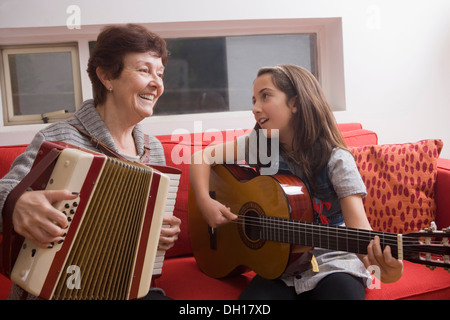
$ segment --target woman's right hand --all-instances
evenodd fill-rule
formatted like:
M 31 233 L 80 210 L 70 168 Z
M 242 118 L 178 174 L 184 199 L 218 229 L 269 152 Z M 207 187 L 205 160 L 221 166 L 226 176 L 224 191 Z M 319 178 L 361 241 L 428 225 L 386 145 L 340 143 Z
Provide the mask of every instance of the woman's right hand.
M 60 243 L 64 241 L 64 237 L 67 231 L 68 223 L 67 217 L 61 212 L 53 207 L 52 204 L 59 201 L 76 199 L 78 195 L 66 190 L 43 190 L 41 191 L 28 191 L 23 193 L 17 201 L 13 212 L 12 219 L 15 231 L 27 239 L 32 241 L 41 248 L 51 248 L 56 243 Z
M 209 197 L 208 197 L 203 200 L 199 202 L 199 208 L 206 222 L 213 228 L 215 228 L 228 223 L 232 221 L 237 219 L 237 215 L 233 214 L 230 209 L 221 203 Z

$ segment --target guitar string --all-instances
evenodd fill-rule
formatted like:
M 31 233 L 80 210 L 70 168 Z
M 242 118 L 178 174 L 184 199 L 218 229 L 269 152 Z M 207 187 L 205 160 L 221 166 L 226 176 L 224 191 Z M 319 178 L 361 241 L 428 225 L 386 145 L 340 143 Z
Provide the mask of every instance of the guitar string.
M 372 234 L 386 237 L 390 237 L 394 240 L 397 240 L 397 234 L 393 233 L 383 232 L 372 230 L 350 228 L 338 226 L 332 226 L 323 224 L 319 224 L 311 222 L 301 221 L 294 221 L 286 219 L 280 218 L 268 217 L 264 217 L 265 222 L 261 222 L 260 216 L 256 217 L 249 216 L 244 218 L 240 217 L 239 221 L 245 220 L 248 221 L 252 220 L 257 223 L 252 224 L 248 223 L 248 225 L 260 227 L 269 226 L 273 225 L 278 227 L 277 229 L 284 230 L 288 232 L 295 231 L 297 227 L 304 228 L 320 228 L 333 231 L 336 233 L 345 232 L 351 232 L 356 233 L 360 236 L 369 235 L 370 238 Z M 405 239 L 409 239 L 414 241 L 417 237 L 408 237 L 407 235 L 402 237 Z M 428 236 L 425 233 L 423 236 L 424 237 Z M 325 231 L 329 233 L 329 231 Z
M 310 222 L 295 221 L 285 220 L 274 220 L 266 218 L 263 223 L 259 217 L 245 217 L 245 221 L 249 221 L 253 220 L 254 223 L 250 224 L 251 223 L 242 222 L 242 217 L 238 223 L 240 223 L 262 228 L 266 227 L 272 227 L 272 229 L 279 231 L 287 232 L 291 232 L 295 231 L 299 228 L 305 230 L 307 234 L 316 234 L 308 229 L 323 229 L 330 235 L 336 235 L 339 233 L 347 233 L 343 238 L 347 239 L 350 232 L 350 234 L 354 233 L 358 235 L 358 238 L 364 238 L 365 236 L 368 238 L 372 238 L 371 232 L 375 235 L 378 233 L 377 231 L 360 229 L 354 229 L 342 227 L 337 227 L 326 225 L 315 224 Z M 397 235 L 391 234 L 385 234 L 384 238 L 390 237 L 397 242 Z
M 336 227 L 331 227 L 327 225 L 307 224 L 292 224 L 288 223 L 288 226 L 278 226 L 279 222 L 264 223 L 269 227 L 276 226 L 276 229 L 283 232 L 294 233 L 299 228 L 308 236 L 318 237 L 321 235 L 330 237 L 332 240 L 333 238 L 354 240 L 369 241 L 377 234 L 384 243 L 396 246 L 397 244 L 397 234 L 384 233 L 371 230 L 361 230 Z M 419 244 L 416 238 L 405 235 L 403 238 L 403 246 L 414 246 Z M 438 240 L 433 243 L 440 243 Z M 264 227 L 264 224 L 259 227 Z M 311 231 L 307 230 L 311 228 Z
M 275 231 L 270 234 L 267 230 L 265 233 L 265 237 L 273 236 L 273 240 L 268 238 L 264 240 L 292 243 L 296 238 L 300 242 L 300 238 L 304 238 L 304 243 L 298 243 L 303 246 L 322 247 L 326 249 L 330 249 L 356 253 L 367 254 L 367 246 L 370 240 L 376 235 L 380 235 L 380 241 L 382 246 L 390 245 L 395 253 L 398 249 L 397 234 L 385 233 L 373 230 L 355 229 L 318 224 L 310 222 L 298 221 L 294 221 L 281 218 L 276 218 L 264 216 L 266 222 L 261 223 L 260 216 L 256 217 L 249 216 L 244 219 L 254 222 L 246 224 L 241 217 L 236 221 L 231 222 L 243 225 L 255 226 L 264 229 L 269 227 Z M 443 242 L 431 241 L 427 247 L 418 241 L 416 237 L 410 237 L 407 235 L 403 235 L 402 249 L 404 257 L 408 257 L 424 261 L 437 263 L 442 267 L 449 266 L 445 259 L 449 254 L 450 246 L 442 246 Z M 286 237 L 278 234 L 275 237 L 274 232 L 292 233 L 292 241 L 290 241 L 290 236 Z M 321 234 L 320 229 L 327 228 L 326 234 Z M 356 234 L 356 237 L 348 236 L 348 231 Z M 323 244 L 321 236 L 327 236 L 327 239 Z M 357 244 L 348 244 L 348 240 L 353 241 L 357 241 Z M 345 236 L 338 236 L 344 229 L 346 234 Z M 299 228 L 302 235 L 295 235 Z M 280 224 L 287 224 L 289 227 L 280 227 Z M 308 231 L 310 228 L 319 230 L 318 234 L 316 234 L 317 230 Z M 310 237 L 310 243 L 307 243 L 307 237 Z M 364 240 L 367 245 L 360 245 Z M 345 240 L 344 245 L 341 239 Z M 437 244 L 440 246 L 431 247 Z M 330 233 L 329 230 L 335 231 Z M 327 246 L 323 246 L 326 242 Z
M 234 222 L 262 228 L 272 228 L 275 232 L 294 233 L 299 229 L 305 236 L 319 237 L 322 230 L 322 235 L 327 235 L 331 238 L 336 238 L 353 240 L 370 241 L 377 234 L 384 243 L 397 246 L 397 234 L 391 233 L 385 233 L 372 230 L 356 229 L 334 226 L 316 224 L 310 222 L 296 221 L 274 218 L 268 220 L 266 216 L 263 223 L 258 215 L 258 217 L 247 216 L 249 217 L 241 218 Z M 403 246 L 410 246 L 422 244 L 415 237 L 411 237 L 403 234 Z M 438 241 L 433 241 L 430 243 L 441 243 Z M 340 233 L 345 233 L 345 235 L 340 235 Z M 279 238 L 283 237 L 280 233 Z M 309 231 L 309 229 L 317 229 L 313 230 Z M 253 224 L 248 222 L 253 221 Z M 246 222 L 242 221 L 244 218 Z M 426 237 L 425 233 L 423 236 Z

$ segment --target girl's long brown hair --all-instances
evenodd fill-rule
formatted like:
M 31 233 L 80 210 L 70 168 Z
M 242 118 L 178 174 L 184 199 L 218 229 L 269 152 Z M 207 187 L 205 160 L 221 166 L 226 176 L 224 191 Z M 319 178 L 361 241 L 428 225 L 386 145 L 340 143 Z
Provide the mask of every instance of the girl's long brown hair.
M 276 65 L 278 66 L 262 68 L 258 72 L 257 77 L 268 73 L 272 75 L 272 80 L 275 86 L 286 94 L 286 102 L 294 98 L 297 111 L 293 116 L 291 120 L 291 124 L 294 130 L 294 136 L 291 147 L 293 151 L 291 155 L 301 168 L 304 173 L 308 183 L 313 190 L 317 190 L 315 183 L 317 176 L 322 168 L 326 165 L 333 149 L 336 147 L 347 149 L 343 138 L 338 127 L 332 111 L 329 105 L 318 81 L 309 71 L 299 66 L 291 65 Z M 258 124 L 254 128 L 259 129 Z

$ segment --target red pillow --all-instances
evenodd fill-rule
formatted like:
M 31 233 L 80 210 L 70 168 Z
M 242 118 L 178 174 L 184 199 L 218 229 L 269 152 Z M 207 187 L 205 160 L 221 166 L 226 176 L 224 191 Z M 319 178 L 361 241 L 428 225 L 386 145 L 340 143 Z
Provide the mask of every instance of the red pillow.
M 355 158 L 359 171 L 367 189 L 367 196 L 363 199 L 364 205 L 369 222 L 374 230 L 396 233 L 407 233 L 417 231 L 429 226 L 435 217 L 436 207 L 434 196 L 434 190 L 437 174 L 437 160 L 444 144 L 439 140 L 424 140 L 414 143 L 383 145 L 372 145 L 349 148 Z

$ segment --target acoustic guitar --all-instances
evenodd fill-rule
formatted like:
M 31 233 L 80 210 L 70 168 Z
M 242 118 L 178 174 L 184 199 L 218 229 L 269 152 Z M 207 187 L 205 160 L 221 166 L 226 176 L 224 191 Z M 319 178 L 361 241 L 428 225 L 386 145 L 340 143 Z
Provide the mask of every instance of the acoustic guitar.
M 206 274 L 215 278 L 221 278 L 251 269 L 264 278 L 273 279 L 281 276 L 295 254 L 317 247 L 360 254 L 367 254 L 367 247 L 371 239 L 378 235 L 382 246 L 390 245 L 394 257 L 425 265 L 432 268 L 439 267 L 450 269 L 449 257 L 450 253 L 449 239 L 450 227 L 438 232 L 433 228 L 407 234 L 398 234 L 335 226 L 313 222 L 312 202 L 308 191 L 302 180 L 295 176 L 282 174 L 267 176 L 258 175 L 252 168 L 235 165 L 217 165 L 211 169 L 210 188 L 210 195 L 218 201 L 230 208 L 231 212 L 238 214 L 238 219 L 233 222 L 214 229 L 207 225 L 197 205 L 193 189 L 189 189 L 188 220 L 191 245 L 198 266 Z

